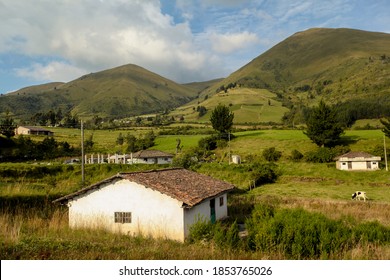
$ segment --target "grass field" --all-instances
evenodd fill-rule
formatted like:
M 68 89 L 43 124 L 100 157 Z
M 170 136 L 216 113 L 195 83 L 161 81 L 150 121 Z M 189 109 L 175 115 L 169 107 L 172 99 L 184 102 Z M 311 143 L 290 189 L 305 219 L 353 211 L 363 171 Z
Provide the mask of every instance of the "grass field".
M 291 152 L 295 148 L 303 153 L 316 148 L 301 130 L 256 130 L 252 131 L 237 132 L 229 147 L 215 150 L 215 162 L 199 164 L 193 167 L 195 171 L 228 181 L 236 185 L 238 190 L 230 195 L 228 207 L 232 219 L 243 221 L 248 218 L 255 205 L 270 205 L 278 209 L 294 210 L 301 209 L 310 213 L 319 213 L 332 220 L 336 220 L 348 225 L 370 223 L 374 222 L 390 228 L 390 177 L 388 172 L 384 170 L 369 172 L 349 172 L 337 170 L 334 163 L 328 164 L 319 164 L 304 162 L 294 162 L 288 159 Z M 0 163 L 0 197 L 1 201 L 0 218 L 0 242 L 2 249 L 0 255 L 2 259 L 195 259 L 284 259 L 292 257 L 280 251 L 262 252 L 243 248 L 229 249 L 219 247 L 211 241 L 207 243 L 178 243 L 166 240 L 154 240 L 144 236 L 135 237 L 121 236 L 105 232 L 95 232 L 87 230 L 70 230 L 67 225 L 67 209 L 50 204 L 54 198 L 76 191 L 81 188 L 81 170 L 79 165 L 68 165 L 43 163 Z M 276 164 L 276 169 L 279 176 L 275 183 L 262 185 L 256 188 L 251 188 L 251 174 L 245 166 L 252 160 L 261 160 L 261 154 L 264 148 L 274 147 L 282 152 L 282 157 Z M 354 247 L 325 256 L 332 259 L 390 259 L 390 245 L 387 241 L 375 242 L 358 242 Z M 350 130 L 342 137 L 352 150 L 372 151 L 379 145 L 383 145 L 383 133 L 379 130 Z M 122 171 L 133 171 L 160 167 L 156 166 L 103 164 L 105 165 L 86 165 L 86 174 L 87 184 L 92 184 Z M 176 138 L 180 138 L 184 151 L 195 146 L 204 135 L 161 135 L 156 138 L 156 149 L 174 153 L 176 145 Z M 115 141 L 119 132 L 141 135 L 146 131 L 93 131 L 97 149 L 111 151 L 118 148 Z M 73 139 L 75 146 L 80 139 L 79 130 L 55 128 L 55 136 L 57 140 Z M 226 155 L 229 151 L 242 156 L 245 162 L 241 165 L 229 164 Z M 351 194 L 358 190 L 366 191 L 369 198 L 367 202 L 351 201 Z
M 280 123 L 283 114 L 289 110 L 282 106 L 281 102 L 275 100 L 276 95 L 264 89 L 237 88 L 229 90 L 227 93 L 219 93 L 203 100 L 197 100 L 178 108 L 170 114 L 175 115 L 183 115 L 185 122 L 198 122 L 205 123 L 209 121 L 212 110 L 219 104 L 228 105 L 230 109 L 234 114 L 234 120 L 236 124 L 244 124 L 248 123 L 252 124 L 273 122 L 274 123 Z M 207 108 L 207 113 L 200 118 L 196 109 L 197 106 L 203 106 Z
M 288 130 L 265 129 L 263 130 L 252 130 L 234 133 L 237 138 L 231 141 L 230 146 L 232 152 L 245 154 L 258 153 L 264 149 L 272 146 L 281 150 L 285 155 L 295 149 L 304 152 L 316 147 L 301 130 Z M 161 128 L 146 128 L 107 130 L 84 130 L 84 139 L 92 137 L 94 143 L 93 152 L 114 153 L 123 149 L 123 146 L 117 145 L 116 141 L 120 133 L 124 136 L 129 133 L 137 137 L 141 137 L 151 130 L 152 130 L 157 137 L 155 141 L 156 145 L 153 149 L 158 149 L 169 152 L 174 152 L 176 145 L 176 139 L 180 138 L 182 142 L 184 150 L 191 147 L 197 146 L 198 140 L 207 135 L 202 134 L 182 135 L 158 135 Z M 372 130 L 355 130 L 346 130 L 342 138 L 345 144 L 349 145 L 352 150 L 363 150 L 368 152 L 373 149 L 378 145 L 383 145 L 383 134 L 380 129 Z M 54 136 L 57 141 L 66 141 L 75 147 L 79 147 L 81 142 L 81 133 L 80 129 L 55 128 L 49 128 L 54 132 Z M 45 136 L 31 136 L 35 140 L 42 140 Z M 193 125 L 193 130 L 197 131 L 197 126 Z M 202 126 L 199 131 L 207 129 Z M 173 128 L 178 126 L 174 124 Z

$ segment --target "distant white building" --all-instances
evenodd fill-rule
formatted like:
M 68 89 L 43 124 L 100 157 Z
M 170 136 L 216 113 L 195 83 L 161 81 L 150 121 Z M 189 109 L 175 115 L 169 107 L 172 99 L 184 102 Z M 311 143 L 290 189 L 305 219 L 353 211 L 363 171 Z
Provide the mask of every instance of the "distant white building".
M 362 171 L 367 170 L 379 170 L 379 162 L 381 161 L 381 157 L 371 155 L 371 154 L 364 152 L 350 152 L 345 154 L 344 154 L 336 158 L 336 168 L 342 170 L 346 170 L 351 171 L 358 170 Z
M 69 224 L 71 228 L 103 228 L 115 232 L 127 234 L 142 234 L 148 236 L 184 241 L 188 235 L 190 227 L 201 218 L 205 221 L 213 221 L 227 217 L 227 193 L 235 188 L 232 184 L 201 174 L 184 169 L 167 169 L 127 173 L 121 173 L 71 194 L 58 199 L 53 202 L 65 204 L 69 207 Z
M 131 154 L 131 156 L 127 158 L 127 163 L 142 164 L 171 164 L 173 159 L 174 155 L 164 152 L 157 150 L 143 150 L 138 152 Z
M 40 127 L 28 126 L 20 126 L 15 129 L 15 134 L 18 135 L 43 135 L 52 136 L 54 133 L 51 131 Z
M 124 164 L 171 164 L 174 156 L 171 154 L 156 150 L 143 150 L 138 152 L 129 154 L 119 154 L 109 155 L 111 154 L 106 155 L 96 154 L 97 155 L 92 154 L 89 156 L 85 155 L 85 162 L 88 163 L 105 163 L 105 162 L 109 163 Z

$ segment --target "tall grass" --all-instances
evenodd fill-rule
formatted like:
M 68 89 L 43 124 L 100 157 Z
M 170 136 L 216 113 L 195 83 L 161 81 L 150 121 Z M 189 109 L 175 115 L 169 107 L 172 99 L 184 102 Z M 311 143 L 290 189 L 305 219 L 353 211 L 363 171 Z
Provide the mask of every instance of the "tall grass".
M 237 254 L 216 247 L 211 249 L 207 244 L 202 245 L 190 243 L 181 243 L 165 239 L 153 239 L 143 235 L 135 236 L 121 235 L 98 229 L 91 230 L 85 229 L 69 230 L 66 210 L 57 209 L 49 216 L 43 217 L 38 213 L 30 210 L 28 215 L 20 211 L 16 214 L 10 214 L 3 210 L 0 214 L 0 259 L 49 259 L 66 260 L 70 259 L 77 260 L 87 260 L 106 259 L 110 260 L 121 259 L 157 259 L 161 260 L 168 259 L 237 259 Z M 239 258 L 259 258 L 258 253 L 244 252 Z
M 390 244 L 390 228 L 381 225 L 377 222 L 369 222 L 361 223 L 351 218 L 349 224 L 344 220 L 336 220 L 330 219 L 319 213 L 311 213 L 299 208 L 293 209 L 278 209 L 265 205 L 258 205 L 255 209 L 251 217 L 247 222 L 249 237 L 249 245 L 251 249 L 260 251 L 265 253 L 280 252 L 284 254 L 287 259 L 342 259 L 350 256 L 351 252 L 356 248 L 378 248 L 384 245 L 384 252 Z M 367 256 L 360 256 L 357 258 L 364 258 Z
M 240 232 L 237 220 L 220 222 L 214 224 L 200 220 L 190 228 L 190 242 L 198 244 L 208 244 L 217 248 L 221 248 L 230 252 L 234 251 L 240 259 L 240 252 L 253 253 L 260 255 L 264 258 L 279 259 L 313 260 L 324 259 L 388 259 L 390 255 L 390 227 L 386 227 L 377 222 L 363 222 L 348 215 L 339 219 L 331 219 L 320 213 L 309 212 L 301 208 L 283 208 L 272 202 L 255 204 L 254 209 L 245 221 L 247 234 L 240 238 Z

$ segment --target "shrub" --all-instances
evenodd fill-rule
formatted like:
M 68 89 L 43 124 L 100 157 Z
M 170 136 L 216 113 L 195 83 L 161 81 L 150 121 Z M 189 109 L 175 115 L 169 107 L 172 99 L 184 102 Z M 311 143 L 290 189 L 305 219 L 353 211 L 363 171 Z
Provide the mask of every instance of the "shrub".
M 322 147 L 318 148 L 305 154 L 305 160 L 309 162 L 321 163 L 325 163 L 332 162 L 336 156 L 343 154 L 349 151 L 349 147 L 337 146 L 332 148 Z
M 217 148 L 217 140 L 218 140 L 216 136 L 208 136 L 210 137 L 205 137 L 199 140 L 198 145 L 198 147 L 207 151 L 214 150 Z
M 290 160 L 291 158 L 291 160 L 296 162 L 301 160 L 304 156 L 301 152 L 295 149 L 291 152 Z
M 225 243 L 227 247 L 233 249 L 238 247 L 240 242 L 239 231 L 238 225 L 236 221 L 234 223 L 230 225 L 226 232 Z
M 219 221 L 215 223 L 208 222 L 203 219 L 198 219 L 198 221 L 190 227 L 190 234 L 188 240 L 191 243 L 208 241 L 214 242 L 219 248 L 228 249 L 234 249 L 238 248 L 240 244 L 239 229 L 238 225 L 236 221 L 229 225 L 228 224 L 224 224 Z
M 272 147 L 265 149 L 262 154 L 265 160 L 269 161 L 270 162 L 275 162 L 279 160 L 282 154 L 281 152 L 276 150 L 275 147 Z
M 309 162 L 321 163 L 325 163 L 333 161 L 334 156 L 331 152 L 331 150 L 330 148 L 322 147 L 320 148 L 319 148 L 314 151 L 310 151 L 305 154 L 305 160 Z
M 248 249 L 269 253 L 277 252 L 283 253 L 285 258 L 292 259 L 322 259 L 337 258 L 345 253 L 366 243 L 383 244 L 388 244 L 390 240 L 390 228 L 384 226 L 376 222 L 358 223 L 354 222 L 349 225 L 343 220 L 333 220 L 320 213 L 311 213 L 301 209 L 276 209 L 268 205 L 257 205 L 252 213 L 251 217 L 246 222 L 248 233 Z
M 179 154 L 174 157 L 172 163 L 173 166 L 176 167 L 181 167 L 187 169 L 188 169 L 197 164 L 198 163 L 198 159 L 194 153 L 192 152 L 188 152 L 180 154 Z
M 386 243 L 390 242 L 390 229 L 380 224 L 380 223 L 376 221 L 374 222 L 369 222 L 357 225 L 354 232 L 356 236 L 360 238 L 360 240 L 368 242 L 375 242 Z
M 213 234 L 213 239 L 216 245 L 221 248 L 225 247 L 226 236 L 226 232 L 225 228 L 221 225 L 222 224 L 218 222 L 214 225 Z
M 217 140 L 216 143 L 217 147 L 220 148 L 226 148 L 228 146 L 228 142 L 224 139 L 219 139 L 221 140 Z
M 345 226 L 341 221 L 336 221 L 328 219 L 321 214 L 307 212 L 302 209 L 283 209 L 273 212 L 264 212 L 264 209 L 260 209 L 256 208 L 256 211 L 260 211 L 260 214 L 255 212 L 247 225 L 252 249 L 258 250 L 264 252 L 283 252 L 288 259 L 309 259 L 326 258 L 351 247 L 353 243 L 351 239 L 351 230 Z
M 212 239 L 213 237 L 213 225 L 210 221 L 206 221 L 203 217 L 198 216 L 197 221 L 192 225 L 191 226 L 189 230 L 189 234 L 188 241 L 192 243 L 199 241 L 208 241 Z
M 278 175 L 276 171 L 275 172 L 276 166 L 276 165 L 271 163 L 268 163 L 264 164 L 259 164 L 254 166 L 253 169 L 254 169 L 252 173 L 255 186 L 257 186 L 268 183 L 272 183 L 275 182 L 278 177 Z
M 224 225 L 220 223 L 222 222 L 217 222 L 213 227 L 212 232 L 213 230 L 213 240 L 218 247 L 226 249 L 235 249 L 239 247 L 240 243 L 239 230 L 237 222 L 236 221 L 230 225 Z

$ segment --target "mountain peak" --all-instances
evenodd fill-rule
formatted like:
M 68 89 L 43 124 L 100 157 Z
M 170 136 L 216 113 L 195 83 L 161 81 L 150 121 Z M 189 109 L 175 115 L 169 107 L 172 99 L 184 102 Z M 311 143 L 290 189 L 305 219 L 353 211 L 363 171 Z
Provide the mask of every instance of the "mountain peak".
M 383 57 L 390 56 L 390 34 L 385 33 L 373 32 L 344 28 L 313 28 L 294 34 L 276 45 L 247 64 L 216 85 L 212 90 L 230 82 L 234 82 L 247 87 L 265 88 L 275 92 L 283 91 L 306 84 L 312 87 L 320 81 L 331 80 L 335 83 L 345 79 L 349 79 L 347 92 L 352 92 L 352 87 L 354 83 L 363 87 L 363 80 L 380 85 L 389 80 L 388 73 L 390 65 Z M 340 85 L 345 88 L 346 83 Z

